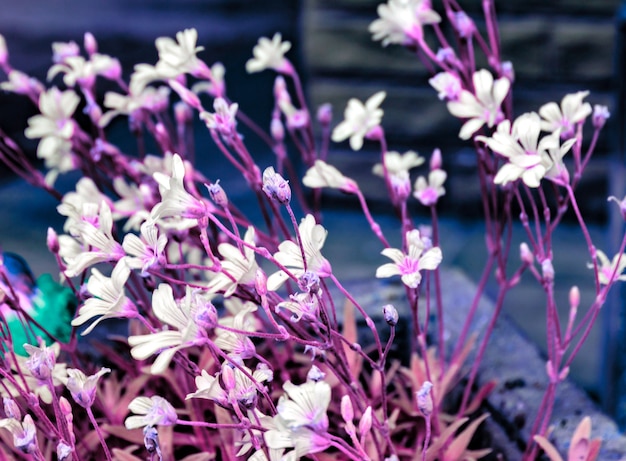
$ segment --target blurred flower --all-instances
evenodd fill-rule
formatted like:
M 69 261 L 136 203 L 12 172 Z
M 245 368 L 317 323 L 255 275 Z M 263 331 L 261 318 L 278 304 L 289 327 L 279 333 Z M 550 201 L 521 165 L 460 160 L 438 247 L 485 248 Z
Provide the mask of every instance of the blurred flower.
M 319 188 L 326 187 L 338 189 L 350 193 L 358 189 L 356 182 L 351 179 L 346 177 L 336 168 L 321 160 L 316 160 L 313 166 L 308 169 L 302 181 L 305 186 L 312 188 Z
M 246 332 L 253 332 L 257 329 L 254 316 L 252 315 L 257 309 L 256 305 L 250 302 L 242 304 L 237 298 L 229 298 L 238 309 L 234 315 L 220 318 L 218 327 L 216 331 L 217 336 L 214 342 L 215 346 L 234 355 L 235 357 L 243 359 L 248 359 L 254 356 L 256 352 L 256 348 L 250 337 Z M 227 308 L 234 305 L 225 303 Z M 228 330 L 219 327 L 219 325 L 230 329 Z
M 447 177 L 446 171 L 439 169 L 429 171 L 428 180 L 423 176 L 419 176 L 416 181 L 414 187 L 414 196 L 423 206 L 430 206 L 435 205 L 441 196 L 445 195 L 445 190 L 443 185 Z
M 539 114 L 542 118 L 541 123 L 541 130 L 549 132 L 559 132 L 561 139 L 568 139 L 575 136 L 575 132 L 576 124 L 584 121 L 592 112 L 591 104 L 582 101 L 589 93 L 589 91 L 579 91 L 579 92 L 567 95 L 562 99 L 560 107 L 555 102 L 551 102 L 544 105 L 539 109 Z
M 176 33 L 176 40 L 169 37 L 160 37 L 156 39 L 155 43 L 159 56 L 159 60 L 156 67 L 158 73 L 167 79 L 172 79 L 185 73 L 195 74 L 202 68 L 203 64 L 197 57 L 196 54 L 205 48 L 196 45 L 198 36 L 196 29 L 190 28 Z
M 234 103 L 229 105 L 223 98 L 219 97 L 214 100 L 214 107 L 215 113 L 205 112 L 200 112 L 200 117 L 205 123 L 210 130 L 214 130 L 225 136 L 232 136 L 236 135 L 236 115 L 238 108 L 238 104 Z
M 36 79 L 34 77 L 30 77 L 26 74 L 17 70 L 11 70 L 8 75 L 8 81 L 0 83 L 0 89 L 18 94 L 31 95 L 38 95 L 44 91 L 45 91 L 45 87 Z
M 438 92 L 438 96 L 440 100 L 457 101 L 462 93 L 462 83 L 458 76 L 449 72 L 440 72 L 430 79 L 429 80 L 430 85 Z
M 626 268 L 626 254 L 616 254 L 610 262 L 605 253 L 600 250 L 596 250 L 596 254 L 598 265 L 598 275 L 600 284 L 607 285 L 615 281 L 626 281 L 626 274 L 622 274 Z M 589 268 L 593 267 L 590 263 Z
M 406 233 L 406 237 L 408 248 L 408 254 L 403 253 L 401 250 L 393 248 L 386 248 L 380 253 L 393 260 L 393 263 L 388 263 L 381 266 L 376 270 L 376 278 L 385 278 L 400 275 L 403 283 L 410 288 L 417 288 L 421 280 L 420 270 L 433 270 L 438 267 L 442 259 L 442 253 L 439 247 L 430 248 L 424 252 L 425 246 L 418 230 L 412 230 Z
M 369 31 L 373 34 L 373 40 L 382 40 L 382 45 L 386 46 L 391 43 L 404 45 L 415 44 L 421 42 L 423 38 L 423 25 L 438 23 L 442 18 L 432 9 L 430 0 L 388 0 L 387 4 L 380 4 L 377 9 L 379 18 L 372 22 L 369 27 Z
M 493 77 L 489 71 L 482 69 L 473 73 L 473 83 L 475 94 L 467 90 L 462 90 L 459 99 L 455 101 L 449 101 L 447 105 L 448 109 L 454 116 L 465 119 L 470 119 L 464 123 L 459 134 L 460 139 L 467 140 L 486 123 L 491 128 L 496 124 L 503 120 L 504 116 L 500 108 L 509 91 L 510 85 L 510 81 L 504 77 L 499 78 L 494 81 Z
M 287 41 L 282 42 L 282 37 L 280 33 L 275 33 L 271 41 L 265 37 L 261 37 L 253 50 L 254 57 L 247 61 L 246 66 L 247 73 L 253 73 L 262 71 L 268 69 L 272 69 L 280 73 L 289 73 L 291 70 L 291 65 L 288 60 L 284 57 L 285 53 L 291 49 L 291 43 Z
M 332 133 L 332 140 L 335 142 L 340 142 L 346 139 L 350 138 L 350 145 L 353 150 L 357 151 L 362 148 L 364 137 L 373 129 L 379 126 L 381 122 L 383 114 L 383 110 L 379 108 L 386 96 L 386 92 L 382 91 L 375 94 L 368 99 L 365 104 L 354 98 L 349 100 L 344 113 L 344 120 L 339 125 L 335 127 Z
M 24 453 L 31 453 L 36 450 L 37 445 L 36 432 L 36 427 L 31 416 L 26 414 L 22 422 L 13 418 L 0 419 L 0 427 L 8 430 L 13 436 L 13 441 L 16 448 Z
M 274 256 L 278 262 L 284 266 L 298 279 L 306 271 L 310 271 L 316 274 L 320 277 L 327 277 L 331 275 L 332 271 L 330 264 L 321 254 L 321 248 L 323 247 L 327 233 L 326 229 L 321 225 L 316 223 L 313 215 L 308 214 L 301 222 L 299 226 L 299 232 L 304 253 L 304 261 L 299 245 L 292 240 L 284 241 L 279 245 L 279 250 Z M 281 270 L 273 274 L 268 277 L 267 286 L 268 290 L 273 291 L 277 290 L 289 277 L 286 273 Z
M 279 173 L 275 172 L 274 167 L 269 167 L 264 170 L 262 179 L 263 183 L 262 189 L 269 198 L 278 202 L 279 203 L 284 205 L 289 203 L 291 199 L 291 189 L 288 183 Z
M 111 110 L 104 113 L 100 118 L 98 122 L 100 127 L 106 127 L 112 119 L 119 115 L 126 115 L 130 117 L 136 117 L 141 111 L 145 111 L 149 113 L 158 113 L 163 111 L 167 106 L 169 102 L 170 88 L 166 86 L 162 86 L 157 88 L 151 87 L 146 87 L 135 93 L 132 86 L 129 94 L 125 95 L 109 91 L 105 93 L 103 106 Z
M 125 426 L 129 430 L 146 426 L 170 426 L 175 425 L 178 418 L 174 407 L 165 399 L 159 396 L 147 397 L 140 396 L 132 400 L 128 407 L 129 410 L 137 415 L 126 417 Z

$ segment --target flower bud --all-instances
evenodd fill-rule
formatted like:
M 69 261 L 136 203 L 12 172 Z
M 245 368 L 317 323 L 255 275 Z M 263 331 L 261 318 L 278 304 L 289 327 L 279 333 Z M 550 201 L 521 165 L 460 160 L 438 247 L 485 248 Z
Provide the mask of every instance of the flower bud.
M 91 32 L 86 32 L 84 35 L 84 47 L 88 55 L 92 55 L 98 52 L 98 45 L 96 40 L 94 36 Z
M 431 390 L 433 386 L 431 382 L 425 381 L 422 385 L 419 391 L 416 392 L 417 404 L 419 410 L 425 417 L 429 417 L 432 413 L 433 409 L 433 403 L 431 395 Z
M 219 184 L 219 179 L 216 182 L 208 185 L 204 184 L 207 188 L 210 195 L 212 201 L 217 205 L 225 208 L 228 204 L 228 199 L 226 194 L 222 187 Z
M 534 262 L 534 256 L 527 244 L 524 242 L 520 244 L 520 259 L 525 263 L 531 266 Z
M 12 418 L 17 420 L 21 420 L 21 412 L 15 401 L 9 397 L 3 397 L 4 410 L 5 414 L 8 418 Z
M 57 234 L 52 227 L 49 227 L 47 231 L 47 237 L 46 241 L 47 245 L 48 248 L 51 253 L 56 254 L 58 253 L 60 248 Z
M 174 113 L 176 121 L 179 125 L 184 125 L 191 122 L 193 118 L 193 113 L 189 105 L 182 101 L 180 101 L 174 104 Z
M 555 276 L 554 270 L 551 259 L 545 259 L 541 264 L 543 278 L 548 281 L 553 281 L 554 279 L 554 274 Z
M 603 105 L 595 105 L 592 117 L 592 123 L 595 129 L 601 129 L 604 125 L 610 116 L 610 112 L 608 111 L 608 107 Z
M 320 105 L 317 112 L 317 119 L 321 126 L 329 126 L 332 120 L 332 105 L 329 103 Z
M 370 432 L 372 425 L 372 410 L 371 406 L 368 406 L 361 417 L 359 424 L 359 432 L 362 438 L 363 437 Z
M 281 121 L 277 116 L 271 120 L 270 130 L 272 137 L 276 142 L 283 142 L 285 135 L 285 133 L 283 125 Z
M 580 292 L 577 286 L 573 286 L 570 290 L 569 295 L 569 303 L 571 308 L 576 308 L 579 306 L 580 302 Z
M 276 173 L 273 167 L 267 167 L 263 173 L 263 190 L 269 198 L 274 200 L 282 204 L 289 204 L 291 197 L 291 190 L 287 180 L 284 179 L 280 174 Z
M 344 395 L 341 400 L 341 413 L 342 417 L 345 422 L 352 422 L 354 418 L 354 412 L 352 403 L 349 395 Z
M 56 451 L 58 461 L 65 461 L 69 459 L 70 459 L 73 450 L 72 450 L 71 446 L 62 441 L 58 443 Z
M 159 453 L 160 455 L 160 450 L 158 438 L 158 434 L 157 429 L 153 426 L 146 426 L 143 431 L 144 435 L 144 444 L 146 449 L 151 455 L 155 453 Z M 159 455 L 159 459 L 161 458 Z
M 184 86 L 176 80 L 169 80 L 169 85 L 180 97 L 182 101 L 199 111 L 202 111 L 202 106 L 199 99 L 197 95 Z
M 442 156 L 441 151 L 439 148 L 435 148 L 431 156 L 430 163 L 430 171 L 439 170 L 442 168 Z
M 267 293 L 267 277 L 265 273 L 262 269 L 258 268 L 255 274 L 255 290 L 259 296 L 265 296 Z
M 312 381 L 316 382 L 321 381 L 325 378 L 326 374 L 322 371 L 315 365 L 312 365 L 311 368 L 307 374 L 307 381 Z
M 8 63 L 8 59 L 9 55 L 8 50 L 4 36 L 3 37 L 0 33 L 0 66 L 4 67 Z
M 236 381 L 233 368 L 228 364 L 224 364 L 222 368 L 221 377 L 222 377 L 222 381 L 224 385 L 224 389 L 227 391 L 233 390 L 236 386 Z
M 506 78 L 511 82 L 513 83 L 515 80 L 515 74 L 513 65 L 511 61 L 505 61 L 501 63 L 501 72 L 502 76 Z
M 450 20 L 453 26 L 459 34 L 459 36 L 466 39 L 470 37 L 473 33 L 475 29 L 474 23 L 471 19 L 466 13 L 462 11 L 451 13 Z
M 399 315 L 397 310 L 392 304 L 388 304 L 383 306 L 383 315 L 385 320 L 389 325 L 393 327 L 397 325 L 399 319 Z

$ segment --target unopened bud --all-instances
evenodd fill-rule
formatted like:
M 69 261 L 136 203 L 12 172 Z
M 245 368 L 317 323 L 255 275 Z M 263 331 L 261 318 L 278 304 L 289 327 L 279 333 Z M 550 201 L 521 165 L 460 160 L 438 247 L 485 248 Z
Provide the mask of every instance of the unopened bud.
M 271 122 L 270 129 L 271 134 L 274 141 L 278 142 L 282 142 L 284 139 L 285 133 L 283 125 L 279 118 L 273 118 Z
M 174 113 L 176 121 L 179 125 L 183 125 L 187 124 L 191 122 L 193 118 L 193 113 L 189 105 L 182 101 L 180 101 L 174 104 Z
M 541 265 L 543 278 L 549 281 L 553 281 L 554 279 L 555 272 L 553 267 L 552 262 L 550 259 L 545 259 L 542 263 Z
M 236 386 L 236 381 L 233 368 L 228 364 L 223 365 L 221 375 L 223 384 L 226 391 L 232 391 Z
M 525 263 L 531 266 L 534 262 L 534 256 L 527 244 L 524 242 L 520 244 L 520 259 Z
M 51 253 L 56 254 L 58 253 L 60 248 L 57 234 L 52 227 L 49 227 L 47 231 L 47 237 L 46 241 L 47 245 L 48 248 Z
M 84 47 L 88 55 L 92 55 L 98 52 L 98 47 L 97 42 L 93 34 L 87 31 L 84 35 Z
M 7 418 L 12 418 L 17 420 L 21 420 L 21 412 L 15 401 L 9 397 L 3 397 L 4 411 Z
M 307 381 L 319 382 L 325 378 L 326 374 L 322 371 L 315 365 L 312 365 L 311 368 L 307 374 Z
M 453 26 L 462 38 L 469 38 L 473 33 L 475 29 L 474 23 L 470 17 L 462 11 L 451 13 L 450 18 L 451 22 Z
M 284 179 L 280 174 L 276 173 L 273 167 L 267 167 L 263 173 L 263 190 L 269 198 L 277 201 L 282 204 L 289 204 L 291 197 L 291 190 L 287 180 Z
M 265 296 L 267 293 L 267 277 L 265 273 L 262 269 L 258 268 L 255 274 L 255 287 L 256 291 L 259 296 Z
M 314 272 L 310 271 L 305 271 L 302 276 L 299 277 L 298 281 L 298 285 L 301 290 L 310 293 L 315 294 L 320 292 L 320 279 L 318 275 Z
M 399 315 L 397 310 L 392 304 L 388 304 L 383 306 L 383 315 L 385 320 L 389 325 L 393 327 L 397 325 L 399 319 Z
M 144 444 L 146 449 L 151 455 L 156 453 L 160 453 L 160 449 L 159 445 L 157 429 L 153 426 L 146 426 L 143 431 L 144 435 Z M 161 458 L 159 455 L 159 459 Z
M 182 101 L 199 111 L 202 111 L 202 106 L 199 99 L 197 95 L 176 80 L 169 80 L 169 85 L 180 97 Z
M 570 290 L 569 295 L 569 303 L 571 308 L 576 308 L 579 306 L 580 302 L 580 292 L 577 286 L 573 286 Z
M 321 126 L 329 126 L 332 120 L 332 105 L 329 103 L 320 105 L 317 112 L 317 119 Z
M 595 129 L 601 129 L 610 117 L 610 113 L 607 106 L 601 105 L 595 105 L 592 117 L 592 123 Z
M 431 156 L 430 163 L 430 171 L 439 170 L 442 168 L 442 156 L 441 151 L 439 148 L 435 148 Z
M 291 99 L 287 90 L 287 86 L 285 80 L 282 76 L 278 76 L 275 80 L 274 85 L 274 96 L 279 106 L 285 103 L 291 103 Z
M 215 181 L 217 182 L 207 185 L 205 184 L 208 190 L 211 200 L 217 205 L 225 208 L 228 204 L 228 199 L 226 194 L 222 187 L 219 184 L 219 180 Z
M 515 74 L 513 65 L 511 61 L 504 61 L 501 65 L 501 73 L 503 77 L 507 78 L 510 82 L 514 82 L 515 80 Z
M 429 417 L 432 413 L 434 407 L 431 395 L 431 390 L 433 386 L 431 382 L 425 381 L 422 385 L 419 391 L 416 392 L 417 404 L 419 410 L 424 416 Z
M 352 422 L 354 418 L 354 412 L 352 403 L 349 395 L 344 395 L 341 400 L 341 413 L 342 417 L 345 422 Z
M 8 59 L 9 55 L 8 50 L 4 36 L 3 37 L 0 33 L 0 66 L 4 66 L 8 63 Z
M 369 405 L 364 412 L 360 420 L 359 425 L 359 432 L 362 438 L 369 433 L 372 426 L 372 409 Z

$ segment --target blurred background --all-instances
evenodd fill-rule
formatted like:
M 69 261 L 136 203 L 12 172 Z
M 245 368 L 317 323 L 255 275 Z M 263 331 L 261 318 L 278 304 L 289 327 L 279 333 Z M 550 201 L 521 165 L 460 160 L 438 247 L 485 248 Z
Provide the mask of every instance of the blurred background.
M 366 27 L 376 18 L 377 0 L 26 0 L 4 4 L 0 21 L 0 31 L 6 38 L 13 67 L 43 80 L 51 63 L 51 42 L 73 40 L 82 45 L 83 33 L 90 30 L 99 42 L 99 51 L 119 58 L 127 77 L 136 63 L 157 61 L 154 39 L 191 27 L 198 29 L 198 44 L 206 48 L 199 55 L 210 65 L 218 61 L 225 64 L 228 95 L 262 126 L 269 126 L 274 73 L 247 75 L 244 68 L 259 37 L 279 32 L 294 45 L 288 57 L 298 66 L 313 108 L 325 102 L 332 102 L 336 123 L 341 119 L 347 100 L 353 96 L 363 100 L 379 90 L 387 91 L 383 123 L 391 149 L 402 152 L 411 148 L 427 158 L 435 147 L 440 147 L 449 176 L 442 205 L 444 264 L 463 268 L 471 279 L 478 279 L 485 253 L 477 183 L 474 179 L 474 151 L 457 137 L 460 126 L 427 83 L 431 73 L 408 51 L 396 46 L 385 48 L 372 41 Z M 535 109 L 550 101 L 559 101 L 567 93 L 589 89 L 589 103 L 608 105 L 612 115 L 577 195 L 598 247 L 612 256 L 623 228 L 622 216 L 605 202 L 608 195 L 624 196 L 624 44 L 622 0 L 496 0 L 504 59 L 512 61 L 516 77 L 514 87 L 516 115 Z M 617 289 L 572 369 L 572 377 L 622 422 L 626 422 L 625 339 L 622 298 Z M 0 164 L 0 248 L 22 254 L 37 274 L 57 271 L 45 247 L 45 233 L 48 225 L 60 230 L 63 222 L 55 213 L 55 200 L 17 180 Z M 335 195 L 327 204 L 335 210 L 325 224 L 330 231 L 326 255 L 345 278 L 369 277 L 382 261 L 377 243 L 369 235 L 353 201 Z M 557 276 L 557 299 L 566 314 L 567 294 L 572 284 L 580 286 L 584 306 L 593 301 L 591 275 L 586 266 L 590 261 L 580 232 L 572 221 L 566 222 L 556 240 L 554 265 Z M 369 173 L 379 155 L 372 145 L 355 154 L 344 144 L 333 146 L 329 160 L 363 187 L 387 229 L 395 227 L 394 217 L 385 214 L 382 183 Z M 546 342 L 543 293 L 528 276 L 510 294 L 505 311 L 540 348 Z M 196 140 L 200 169 L 211 178 L 219 178 L 232 199 L 246 209 L 245 183 L 226 163 L 213 157 L 210 138 L 200 132 Z M 26 121 L 36 110 L 26 99 L 4 93 L 0 94 L 0 127 L 33 154 L 37 144 L 23 136 Z M 464 0 L 459 2 L 481 28 L 482 1 Z M 112 126 L 113 138 L 132 149 L 133 143 L 123 137 L 127 121 L 119 120 Z M 271 165 L 272 153 L 251 138 L 260 166 Z M 361 231 L 364 244 L 355 249 L 344 244 L 355 237 Z M 69 175 L 58 183 L 69 190 L 77 177 Z M 427 221 L 414 204 L 419 223 Z M 520 243 L 524 236 L 519 228 L 516 237 Z

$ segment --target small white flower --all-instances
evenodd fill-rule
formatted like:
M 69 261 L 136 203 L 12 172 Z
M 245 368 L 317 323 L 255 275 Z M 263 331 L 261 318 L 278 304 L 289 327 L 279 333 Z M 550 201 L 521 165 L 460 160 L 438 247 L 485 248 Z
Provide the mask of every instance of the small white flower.
M 159 219 L 168 218 L 183 218 L 198 219 L 206 216 L 207 211 L 207 207 L 205 202 L 193 196 L 186 191 L 184 186 L 185 170 L 185 165 L 179 154 L 174 154 L 172 162 L 172 173 L 171 177 L 157 171 L 153 176 L 159 185 L 159 189 L 162 199 L 151 211 L 151 220 L 155 221 Z
M 129 430 L 146 426 L 150 427 L 155 426 L 170 426 L 175 425 L 178 418 L 174 407 L 165 399 L 159 396 L 154 396 L 149 398 L 140 396 L 132 400 L 128 407 L 129 410 L 137 415 L 126 417 L 125 426 Z
M 143 110 L 153 113 L 158 113 L 164 111 L 169 102 L 170 89 L 167 85 L 156 88 L 152 87 L 145 87 L 136 93 L 132 91 L 136 88 L 132 87 L 128 95 L 124 95 L 110 91 L 105 93 L 103 105 L 110 110 L 104 113 L 98 122 L 100 127 L 106 127 L 112 119 L 119 115 L 135 116 L 138 113 Z
M 511 128 L 510 121 L 505 120 L 499 124 L 496 132 L 489 138 L 482 136 L 475 138 L 486 143 L 490 149 L 508 160 L 497 173 L 494 179 L 495 184 L 506 184 L 520 178 L 529 187 L 535 188 L 539 186 L 540 181 L 553 165 L 553 156 L 561 161 L 563 155 L 570 149 L 574 139 L 568 141 L 560 146 L 558 132 L 543 136 L 540 140 L 541 122 L 538 114 L 533 112 L 523 114 L 516 119 Z
M 88 376 L 85 373 L 78 369 L 67 369 L 68 377 L 66 385 L 72 396 L 75 402 L 85 408 L 88 408 L 92 406 L 95 398 L 97 385 L 98 380 L 105 374 L 111 371 L 109 368 L 101 368 L 96 374 Z
M 369 31 L 373 34 L 373 40 L 382 40 L 382 45 L 385 46 L 392 43 L 405 45 L 419 43 L 423 37 L 423 25 L 434 24 L 441 21 L 441 17 L 432 9 L 430 0 L 388 0 L 387 4 L 380 4 L 376 10 L 380 18 L 372 22 L 369 27 Z
M 37 95 L 43 92 L 45 88 L 37 79 L 30 77 L 26 74 L 17 70 L 11 70 L 8 75 L 8 81 L 0 83 L 0 89 L 18 94 L 22 94 L 26 95 L 33 94 Z
M 236 115 L 238 108 L 238 104 L 234 103 L 229 105 L 223 98 L 219 97 L 214 100 L 214 107 L 215 113 L 205 112 L 200 112 L 200 117 L 205 123 L 210 130 L 215 130 L 225 136 L 231 136 L 236 134 Z
M 384 156 L 385 166 L 390 176 L 406 177 L 410 170 L 421 165 L 425 162 L 424 158 L 418 155 L 415 151 L 410 150 L 402 154 L 395 151 L 387 151 Z M 376 163 L 371 171 L 377 176 L 384 177 L 384 171 L 382 163 Z
M 380 253 L 393 260 L 393 263 L 388 263 L 381 266 L 376 270 L 376 278 L 385 278 L 400 275 L 403 283 L 410 288 L 417 288 L 421 280 L 420 270 L 433 270 L 437 268 L 441 262 L 442 258 L 441 248 L 436 247 L 430 248 L 424 252 L 425 246 L 421 238 L 418 230 L 412 230 L 406 233 L 407 244 L 409 249 L 407 254 L 398 249 L 392 248 L 386 248 Z
M 258 265 L 255 258 L 255 253 L 253 249 L 246 246 L 243 249 L 243 253 L 234 245 L 227 243 L 222 243 L 218 245 L 218 250 L 223 259 L 221 262 L 221 270 L 210 282 L 207 288 L 209 292 L 214 293 L 223 292 L 225 297 L 231 296 L 235 291 L 239 285 L 247 285 L 254 284 L 256 273 L 258 269 Z M 254 227 L 250 226 L 244 236 L 244 242 L 254 246 L 255 231 Z
M 616 254 L 610 262 L 605 253 L 600 250 L 596 250 L 596 254 L 599 272 L 598 275 L 600 284 L 607 285 L 614 281 L 626 281 L 626 274 L 622 274 L 626 268 L 626 254 Z M 591 264 L 590 267 L 594 267 Z
M 462 85 L 461 81 L 457 75 L 449 72 L 440 72 L 430 79 L 429 80 L 430 85 L 438 92 L 438 96 L 440 100 L 456 101 L 460 97 L 462 90 Z
M 316 160 L 313 166 L 308 169 L 302 181 L 305 186 L 312 188 L 319 188 L 326 187 L 338 189 L 347 192 L 353 192 L 358 189 L 356 182 L 351 179 L 346 177 L 336 168 L 321 160 Z
M 451 101 L 447 103 L 448 110 L 455 116 L 460 118 L 469 119 L 463 125 L 459 134 L 460 139 L 467 140 L 486 123 L 491 128 L 503 119 L 503 114 L 500 107 L 509 92 L 510 82 L 507 78 L 501 77 L 494 81 L 493 77 L 489 71 L 482 69 L 474 73 L 473 78 L 473 82 L 475 94 L 463 89 L 457 101 Z
M 328 428 L 328 420 L 327 411 L 331 398 L 331 388 L 329 384 L 324 381 L 308 381 L 300 385 L 295 385 L 288 381 L 283 384 L 283 388 L 286 394 L 280 398 L 277 407 L 278 413 L 288 427 L 294 429 L 305 426 L 319 432 L 325 432 Z
M 133 318 L 137 313 L 136 307 L 130 299 L 126 297 L 124 287 L 129 276 L 130 270 L 124 261 L 119 261 L 114 268 L 110 277 L 105 276 L 98 269 L 93 268 L 87 283 L 87 290 L 92 295 L 80 308 L 76 317 L 72 321 L 72 326 L 79 326 L 84 324 L 95 317 L 100 317 L 81 333 L 87 336 L 101 321 L 112 318 Z
M 372 130 L 380 125 L 384 111 L 379 107 L 387 95 L 383 90 L 375 94 L 368 99 L 365 104 L 354 98 L 349 100 L 344 113 L 344 120 L 332 131 L 332 140 L 335 142 L 340 142 L 346 139 L 350 138 L 350 145 L 353 150 L 357 151 L 361 149 L 364 137 Z
M 176 33 L 176 40 L 169 37 L 160 37 L 156 39 L 155 43 L 159 56 L 159 60 L 156 66 L 156 70 L 159 75 L 167 79 L 172 79 L 185 73 L 189 73 L 193 74 L 200 70 L 203 65 L 196 55 L 200 51 L 205 48 L 196 45 L 198 36 L 196 29 L 190 28 Z
M 165 371 L 175 353 L 182 349 L 205 343 L 207 335 L 205 319 L 212 314 L 206 312 L 213 307 L 208 300 L 198 293 L 194 293 L 188 288 L 186 296 L 177 302 L 174 298 L 173 291 L 170 285 L 163 283 L 154 291 L 152 301 L 152 309 L 154 314 L 161 322 L 174 328 L 172 329 L 165 329 L 156 333 L 144 335 L 130 336 L 127 341 L 131 347 L 131 355 L 137 360 L 144 360 L 154 354 L 159 353 L 151 368 L 151 373 L 159 374 Z
M 131 234 L 125 235 L 122 245 L 123 248 L 129 256 L 125 257 L 124 260 L 131 269 L 141 269 L 141 275 L 146 276 L 151 268 L 165 263 L 166 261 L 164 250 L 167 243 L 167 235 L 163 234 L 159 235 L 159 230 L 155 223 L 144 222 L 141 226 L 141 237 Z
M 254 57 L 247 61 L 246 66 L 247 73 L 253 73 L 262 71 L 268 69 L 272 69 L 281 73 L 289 73 L 291 69 L 291 65 L 284 55 L 291 47 L 291 43 L 287 41 L 282 41 L 281 33 L 276 33 L 271 40 L 265 37 L 261 37 L 253 50 Z
M 13 441 L 16 448 L 24 453 L 32 453 L 37 448 L 36 427 L 31 416 L 27 414 L 21 423 L 18 419 L 10 418 L 0 419 L 0 428 L 3 428 L 9 431 L 13 436 Z
M 414 197 L 418 200 L 425 206 L 431 206 L 437 203 L 438 199 L 446 193 L 443 185 L 447 177 L 446 172 L 440 169 L 430 170 L 428 177 L 428 180 L 423 176 L 418 177 L 414 186 Z
M 591 104 L 582 101 L 589 93 L 589 91 L 579 91 L 579 92 L 567 95 L 562 99 L 560 107 L 555 102 L 551 102 L 544 105 L 539 109 L 539 114 L 542 118 L 541 125 L 541 130 L 549 132 L 559 132 L 562 139 L 572 138 L 575 134 L 576 125 L 584 121 L 592 112 Z
M 275 311 L 278 313 L 282 308 L 290 311 L 293 313 L 290 319 L 293 322 L 298 322 L 303 318 L 306 320 L 316 320 L 319 309 L 318 297 L 314 296 L 309 293 L 299 293 L 290 295 L 290 299 L 287 301 L 283 301 L 276 305 Z
M 219 321 L 219 325 L 235 330 L 236 332 L 219 328 L 216 330 L 217 336 L 214 343 L 219 348 L 245 360 L 254 356 L 256 352 L 255 346 L 246 332 L 254 332 L 257 328 L 253 314 L 258 309 L 253 303 L 247 302 L 242 305 L 240 301 L 235 298 L 231 298 L 225 301 L 226 308 L 231 308 L 238 305 L 238 309 L 234 315 L 221 318 Z
M 323 247 L 327 234 L 326 229 L 321 225 L 316 223 L 313 215 L 308 214 L 301 222 L 299 226 L 299 233 L 302 240 L 302 245 L 304 249 L 306 266 L 298 244 L 290 240 L 282 242 L 279 246 L 279 250 L 274 256 L 278 262 L 285 266 L 297 279 L 307 271 L 313 272 L 320 277 L 327 277 L 331 275 L 332 271 L 330 264 L 321 254 L 321 248 Z M 268 290 L 273 291 L 277 290 L 289 277 L 284 271 L 278 271 L 268 277 L 267 284 Z

